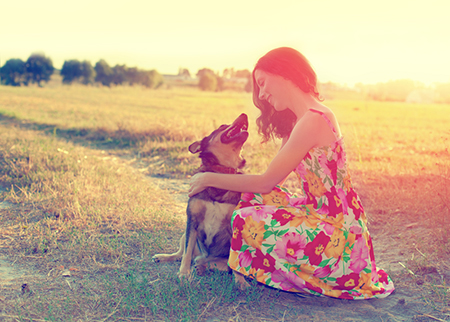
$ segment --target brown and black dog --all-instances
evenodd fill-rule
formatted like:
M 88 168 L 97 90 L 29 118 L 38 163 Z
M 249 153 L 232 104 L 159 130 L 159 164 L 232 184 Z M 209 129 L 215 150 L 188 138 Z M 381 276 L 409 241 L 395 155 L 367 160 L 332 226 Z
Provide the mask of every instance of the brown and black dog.
M 180 241 L 180 249 L 174 254 L 157 254 L 152 257 L 155 262 L 175 261 L 181 258 L 181 264 L 178 275 L 181 278 L 189 277 L 191 269 L 191 264 L 193 257 L 195 268 L 200 275 L 206 269 L 216 269 L 224 271 L 229 270 L 227 263 L 232 235 L 231 220 L 232 213 L 240 199 L 241 193 L 210 187 L 191 197 L 188 202 L 187 209 L 187 220 L 186 231 Z M 199 141 L 192 143 L 189 147 L 189 151 L 194 154 L 198 153 L 203 164 L 196 172 L 212 172 L 234 174 L 241 174 L 240 169 L 245 165 L 245 161 L 241 156 L 242 147 L 248 137 L 248 119 L 246 114 L 242 114 L 230 125 L 222 125 L 208 136 Z M 243 276 L 234 271 L 236 281 L 242 289 L 248 286 Z

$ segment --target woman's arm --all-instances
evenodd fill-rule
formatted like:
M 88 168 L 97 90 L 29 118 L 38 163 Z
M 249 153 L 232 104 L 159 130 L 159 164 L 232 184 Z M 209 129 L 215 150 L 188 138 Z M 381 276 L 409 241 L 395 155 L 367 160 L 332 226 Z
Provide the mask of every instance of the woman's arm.
M 288 176 L 291 171 L 298 165 L 310 149 L 316 146 L 323 138 L 323 131 L 331 132 L 324 119 L 316 113 L 306 113 L 297 123 L 292 130 L 291 134 L 263 174 L 255 175 L 237 175 L 214 173 L 208 172 L 195 174 L 191 179 L 189 194 L 190 197 L 200 192 L 208 187 L 213 187 L 228 190 L 242 192 L 267 193 L 271 191 L 275 185 L 279 183 Z

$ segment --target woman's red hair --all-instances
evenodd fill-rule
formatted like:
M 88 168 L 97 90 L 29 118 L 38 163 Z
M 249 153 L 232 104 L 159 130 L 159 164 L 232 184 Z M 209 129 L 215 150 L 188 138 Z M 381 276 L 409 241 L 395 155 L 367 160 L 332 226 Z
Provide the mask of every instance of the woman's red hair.
M 289 108 L 278 113 L 267 101 L 259 99 L 259 87 L 256 82 L 255 75 L 255 70 L 261 70 L 270 74 L 278 75 L 290 81 L 304 92 L 309 93 L 318 100 L 322 101 L 317 88 L 317 76 L 309 62 L 301 53 L 294 49 L 287 47 L 281 47 L 272 50 L 259 59 L 252 73 L 253 83 L 253 101 L 256 107 L 261 110 L 261 114 L 256 121 L 259 133 L 262 135 L 262 142 L 266 142 L 274 138 L 283 138 L 289 136 L 296 121 L 296 116 Z

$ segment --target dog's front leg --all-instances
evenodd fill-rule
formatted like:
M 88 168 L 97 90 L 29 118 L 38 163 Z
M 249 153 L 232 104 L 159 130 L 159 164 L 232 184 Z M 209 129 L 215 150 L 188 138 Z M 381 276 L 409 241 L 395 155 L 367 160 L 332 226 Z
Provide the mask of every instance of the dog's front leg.
M 184 251 L 180 268 L 178 275 L 180 279 L 187 277 L 189 277 L 193 253 L 196 246 L 197 238 L 197 232 L 195 229 L 191 229 L 186 236 L 186 241 L 184 249 Z

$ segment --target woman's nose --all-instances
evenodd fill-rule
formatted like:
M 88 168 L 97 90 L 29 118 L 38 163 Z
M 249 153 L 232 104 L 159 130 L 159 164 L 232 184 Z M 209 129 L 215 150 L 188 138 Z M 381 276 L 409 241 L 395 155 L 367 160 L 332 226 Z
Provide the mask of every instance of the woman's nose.
M 260 100 L 264 100 L 265 98 L 265 94 L 263 90 L 261 89 L 260 88 L 259 94 L 259 98 Z

